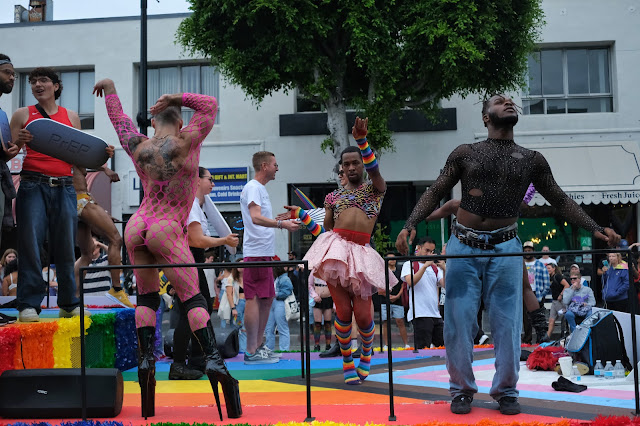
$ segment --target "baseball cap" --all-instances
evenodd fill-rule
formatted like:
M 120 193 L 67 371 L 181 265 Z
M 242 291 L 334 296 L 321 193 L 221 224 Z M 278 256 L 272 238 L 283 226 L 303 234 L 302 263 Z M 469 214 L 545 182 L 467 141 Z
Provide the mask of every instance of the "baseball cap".
M 527 241 L 523 244 L 523 248 L 530 247 L 530 248 L 534 248 L 534 243 L 533 245 L 532 241 Z
M 574 263 L 574 264 L 571 265 L 570 268 L 576 267 L 576 268 L 580 269 L 579 265 Z

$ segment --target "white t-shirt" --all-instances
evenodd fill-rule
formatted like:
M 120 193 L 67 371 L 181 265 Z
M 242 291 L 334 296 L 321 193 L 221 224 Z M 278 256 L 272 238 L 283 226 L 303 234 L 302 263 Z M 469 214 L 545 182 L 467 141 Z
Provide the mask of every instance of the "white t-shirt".
M 548 258 L 541 257 L 541 258 L 537 260 L 539 260 L 546 266 L 547 264 L 552 263 L 556 265 L 558 265 L 557 264 L 556 260 L 550 257 Z
M 204 212 L 199 203 L 199 199 L 196 197 L 194 201 L 188 217 L 187 226 L 194 222 L 200 223 L 202 228 L 203 234 L 206 236 L 211 236 L 209 229 L 207 218 Z
M 271 257 L 275 255 L 275 229 L 253 224 L 249 210 L 249 206 L 252 202 L 259 206 L 261 210 L 261 215 L 272 220 L 272 208 L 268 193 L 265 186 L 253 178 L 244 187 L 240 199 L 241 210 L 244 226 L 243 249 L 243 256 L 248 257 Z
M 411 301 L 413 288 L 415 288 L 415 301 L 416 313 L 415 317 L 419 318 L 424 317 L 437 318 L 441 318 L 438 306 L 438 289 L 437 284 L 443 277 L 442 270 L 437 268 L 438 272 L 437 277 L 432 268 L 430 265 L 426 269 L 422 277 L 415 286 L 409 288 L 409 310 L 406 318 L 410 321 L 414 318 L 412 302 Z M 404 278 L 411 274 L 411 262 L 405 262 L 402 267 L 401 276 L 404 282 L 408 281 Z M 424 263 L 419 263 L 419 266 L 422 267 Z

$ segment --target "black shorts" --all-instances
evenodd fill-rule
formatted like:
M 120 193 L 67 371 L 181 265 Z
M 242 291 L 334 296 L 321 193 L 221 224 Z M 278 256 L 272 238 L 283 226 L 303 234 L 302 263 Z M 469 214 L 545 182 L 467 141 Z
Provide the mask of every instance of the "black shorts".
M 332 297 L 328 297 L 326 298 L 322 298 L 320 303 L 315 302 L 317 303 L 313 307 L 321 310 L 332 309 L 333 307 L 333 302 Z

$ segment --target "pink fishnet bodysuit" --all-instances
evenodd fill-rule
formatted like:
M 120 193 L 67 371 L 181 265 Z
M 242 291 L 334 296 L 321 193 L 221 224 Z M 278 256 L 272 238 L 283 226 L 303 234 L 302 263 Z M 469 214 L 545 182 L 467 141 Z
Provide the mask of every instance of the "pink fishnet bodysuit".
M 175 263 L 193 263 L 194 259 L 188 245 L 186 230 L 186 222 L 196 193 L 200 150 L 200 144 L 213 127 L 218 107 L 216 99 L 209 96 L 184 93 L 182 103 L 196 112 L 187 126 L 181 131 L 179 138 L 171 136 L 144 144 L 149 138 L 139 133 L 131 119 L 123 111 L 118 96 L 114 94 L 105 97 L 108 115 L 117 133 L 122 146 L 132 159 L 142 183 L 144 198 L 138 210 L 128 221 L 124 234 L 126 247 L 132 264 Z M 171 268 L 163 271 L 174 287 L 181 301 L 186 301 L 199 293 L 196 268 Z M 134 273 L 139 295 L 159 291 L 158 271 L 153 269 L 135 269 Z M 205 309 L 204 315 L 200 312 L 192 312 L 189 316 L 192 331 L 204 327 L 210 318 Z M 155 324 L 155 314 L 152 320 L 145 310 L 141 310 L 140 315 L 136 312 L 137 320 L 145 326 L 150 320 Z M 179 164 L 184 144 L 190 142 L 190 146 L 183 163 Z M 173 160 L 177 160 L 178 164 L 174 165 Z

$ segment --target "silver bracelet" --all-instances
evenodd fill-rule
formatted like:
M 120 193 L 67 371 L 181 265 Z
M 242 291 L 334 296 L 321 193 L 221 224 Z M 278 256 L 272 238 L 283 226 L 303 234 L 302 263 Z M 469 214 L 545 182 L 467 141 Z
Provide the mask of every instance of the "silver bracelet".
M 278 229 L 282 229 L 282 222 L 283 221 L 279 220 L 277 222 L 277 227 Z

